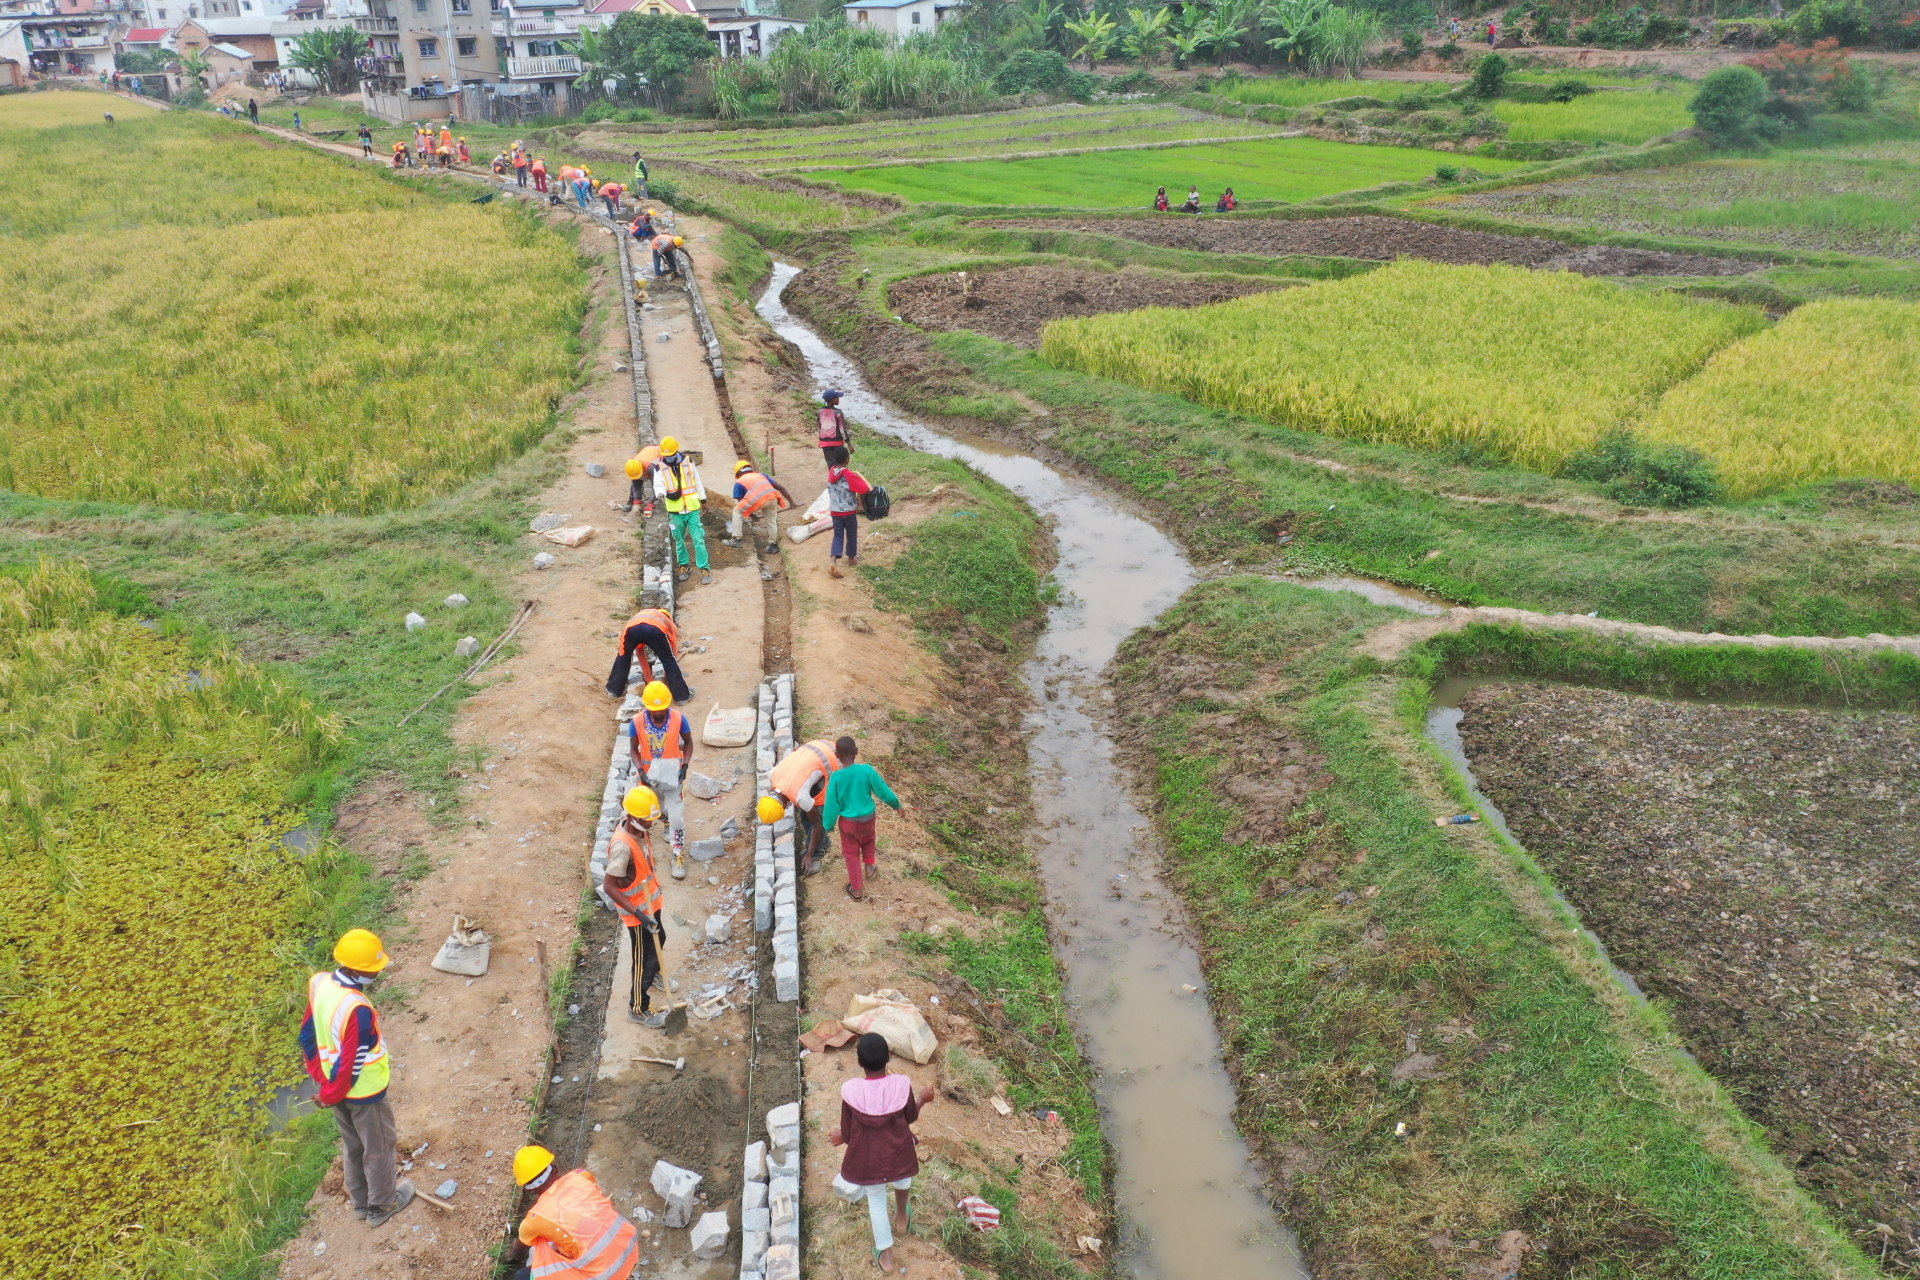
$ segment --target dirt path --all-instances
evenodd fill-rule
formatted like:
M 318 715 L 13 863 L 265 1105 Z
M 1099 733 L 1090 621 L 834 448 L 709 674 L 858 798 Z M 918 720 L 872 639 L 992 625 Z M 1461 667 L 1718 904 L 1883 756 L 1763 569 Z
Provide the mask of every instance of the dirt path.
M 1474 623 L 1541 630 L 1579 630 L 1636 641 L 1677 645 L 1744 645 L 1759 648 L 1784 647 L 1814 650 L 1839 650 L 1857 652 L 1898 651 L 1920 656 L 1920 636 L 1894 637 L 1876 633 L 1864 637 L 1774 636 L 1765 634 L 1745 636 L 1692 632 L 1580 615 L 1546 614 L 1512 608 L 1460 607 L 1437 617 L 1420 617 L 1389 623 L 1371 632 L 1358 651 L 1387 663 L 1395 661 L 1416 645 L 1439 634 L 1461 631 Z

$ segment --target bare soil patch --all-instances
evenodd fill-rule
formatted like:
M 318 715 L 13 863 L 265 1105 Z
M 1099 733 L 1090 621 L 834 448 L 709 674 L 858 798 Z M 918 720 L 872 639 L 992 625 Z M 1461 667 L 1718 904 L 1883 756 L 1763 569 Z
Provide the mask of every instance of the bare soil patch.
M 1188 308 L 1287 286 L 1275 281 L 1186 278 L 1136 270 L 1114 272 L 1037 266 L 960 274 L 952 272 L 911 277 L 892 285 L 888 297 L 894 311 L 918 327 L 942 330 L 969 329 L 1029 348 L 1037 346 L 1044 324 L 1056 318 L 1088 316 L 1151 306 Z
M 1253 218 L 1245 216 L 1005 220 L 981 224 L 1112 235 L 1166 247 L 1225 253 L 1332 255 L 1386 261 L 1403 256 L 1462 265 L 1502 263 L 1546 270 L 1567 270 L 1590 276 L 1682 275 L 1721 276 L 1747 274 L 1762 264 L 1703 255 L 1682 254 L 1609 246 L 1575 247 L 1552 239 L 1465 230 L 1399 218 L 1367 215 L 1318 219 Z
M 1910 715 L 1676 703 L 1606 691 L 1530 685 L 1497 685 L 1476 689 L 1464 700 L 1461 733 L 1481 785 L 1625 970 L 1654 998 L 1668 1002 L 1691 1051 L 1730 1090 L 1798 1178 L 1878 1255 L 1877 1221 L 1893 1228 L 1886 1265 L 1902 1274 L 1920 1274 L 1920 1019 L 1920 933 L 1909 910 L 1920 839 L 1920 719 Z

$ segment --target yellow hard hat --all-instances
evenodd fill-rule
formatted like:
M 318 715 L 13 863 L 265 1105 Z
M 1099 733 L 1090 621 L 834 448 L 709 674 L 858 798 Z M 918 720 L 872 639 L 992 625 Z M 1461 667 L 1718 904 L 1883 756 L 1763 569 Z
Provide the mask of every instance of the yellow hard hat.
M 771 824 L 779 821 L 786 816 L 786 806 L 774 796 L 769 795 L 761 798 L 757 804 L 757 815 L 762 823 Z
M 628 791 L 623 800 L 623 807 L 626 813 L 642 821 L 651 821 L 660 814 L 660 805 L 658 796 L 651 788 L 644 786 L 636 786 Z
M 680 247 L 684 245 L 684 239 L 676 235 L 673 240 L 675 247 Z
M 742 460 L 737 462 L 733 473 L 737 476 L 745 471 L 753 469 L 754 464 L 746 460 Z
M 657 211 L 652 208 L 648 208 L 646 211 L 647 216 L 652 217 L 657 215 Z
M 663 457 L 679 453 L 679 442 L 676 437 L 669 436 L 661 440 L 660 447 Z
M 642 694 L 642 703 L 645 708 L 652 711 L 666 710 L 672 703 L 672 696 L 667 686 L 662 681 L 650 681 L 644 688 Z
M 379 937 L 369 930 L 356 927 L 342 936 L 334 949 L 334 959 L 344 967 L 363 972 L 377 972 L 383 970 L 390 962 Z
M 552 1152 L 538 1145 L 526 1145 L 516 1150 L 512 1165 L 514 1180 L 518 1185 L 525 1186 L 554 1164 L 555 1157 Z
M 638 456 L 628 460 L 625 466 L 625 472 L 629 479 L 639 479 L 644 475 L 648 464 L 642 461 Z

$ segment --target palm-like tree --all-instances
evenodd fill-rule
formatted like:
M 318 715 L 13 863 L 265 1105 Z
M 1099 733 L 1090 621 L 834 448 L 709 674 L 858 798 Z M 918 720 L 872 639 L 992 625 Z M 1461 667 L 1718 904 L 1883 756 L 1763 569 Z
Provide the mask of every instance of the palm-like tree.
M 1280 31 L 1280 35 L 1268 41 L 1269 46 L 1285 55 L 1289 63 L 1311 59 L 1312 31 L 1327 7 L 1325 0 L 1268 0 L 1261 15 L 1264 23 Z
M 337 80 L 351 76 L 355 58 L 370 51 L 370 45 L 366 37 L 350 25 L 323 29 L 299 35 L 292 43 L 289 61 L 295 67 L 311 72 L 320 79 L 327 92 L 334 92 Z
M 1065 30 L 1081 40 L 1081 45 L 1072 56 L 1076 59 L 1085 57 L 1090 73 L 1098 61 L 1105 58 L 1118 38 L 1118 26 L 1114 21 L 1099 13 L 1093 13 L 1085 18 L 1065 23 Z
M 177 56 L 177 63 L 181 74 L 197 82 L 204 84 L 202 79 L 211 68 L 211 62 L 203 50 L 191 49 Z
M 577 39 L 563 43 L 562 47 L 565 52 L 579 59 L 583 71 L 572 84 L 576 87 L 589 90 L 599 90 L 612 71 L 612 52 L 603 30 L 592 27 L 581 29 Z
M 1124 39 L 1124 47 L 1129 54 L 1139 59 L 1143 66 L 1150 69 L 1157 61 L 1167 37 L 1172 14 L 1169 9 L 1163 7 L 1149 11 L 1139 8 L 1129 8 L 1127 12 L 1132 28 Z

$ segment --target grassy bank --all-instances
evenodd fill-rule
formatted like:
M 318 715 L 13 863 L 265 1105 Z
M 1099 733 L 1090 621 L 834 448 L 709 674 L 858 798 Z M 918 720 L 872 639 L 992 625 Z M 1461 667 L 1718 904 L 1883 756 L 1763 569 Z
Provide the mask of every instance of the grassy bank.
M 1710 1084 L 1684 1064 L 1656 1016 L 1629 1007 L 1544 897 L 1478 829 L 1433 827 L 1455 805 L 1401 710 L 1400 682 L 1352 659 L 1353 642 L 1393 614 L 1350 598 L 1242 577 L 1203 585 L 1124 650 L 1115 672 L 1133 748 L 1152 776 L 1171 859 L 1200 933 L 1216 1011 L 1240 1085 L 1239 1125 L 1268 1161 L 1318 1275 L 1352 1262 L 1401 1277 L 1454 1275 L 1477 1255 L 1466 1244 L 1524 1230 L 1549 1274 L 1721 1277 L 1867 1274 L 1863 1260 L 1829 1230 Z M 1293 784 L 1298 807 L 1272 795 Z

